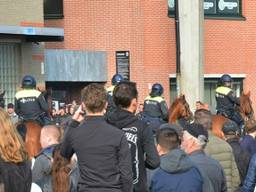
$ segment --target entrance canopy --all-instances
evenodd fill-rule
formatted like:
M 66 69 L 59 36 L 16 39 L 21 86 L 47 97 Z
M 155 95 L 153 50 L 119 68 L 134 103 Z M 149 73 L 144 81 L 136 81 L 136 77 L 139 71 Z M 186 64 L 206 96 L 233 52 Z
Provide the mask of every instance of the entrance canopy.
M 42 42 L 59 41 L 63 41 L 64 39 L 64 29 L 60 28 L 40 27 L 26 27 L 16 26 L 0 25 L 0 37 L 13 37 L 24 38 L 26 41 L 31 42 Z

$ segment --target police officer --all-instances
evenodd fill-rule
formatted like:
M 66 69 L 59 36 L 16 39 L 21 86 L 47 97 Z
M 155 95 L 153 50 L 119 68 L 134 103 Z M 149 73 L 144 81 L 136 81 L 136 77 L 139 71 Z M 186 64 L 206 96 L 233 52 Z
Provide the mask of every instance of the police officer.
M 121 76 L 123 75 L 117 74 L 115 74 L 112 78 L 111 82 L 112 86 L 108 88 L 107 89 L 107 98 L 108 104 L 106 112 L 106 116 L 107 116 L 115 109 L 116 105 L 114 104 L 113 97 L 113 92 L 116 85 L 124 80 L 125 79 Z
M 116 85 L 120 82 L 124 80 L 125 79 L 121 76 L 123 75 L 117 74 L 116 74 L 112 77 L 112 81 L 111 79 L 112 86 L 108 88 L 107 87 L 107 91 L 108 95 L 112 96 L 113 95 L 113 91 Z
M 18 91 L 15 96 L 15 111 L 22 120 L 35 120 L 39 122 L 42 126 L 50 122 L 47 121 L 49 121 L 47 117 L 48 109 L 48 105 L 43 95 L 40 91 L 36 90 L 36 81 L 34 77 L 29 75 L 27 75 L 23 77 L 22 82 L 22 90 Z
M 155 132 L 157 128 L 159 128 L 160 125 L 167 122 L 168 120 L 168 108 L 166 103 L 163 97 L 162 96 L 164 90 L 161 84 L 157 83 L 155 83 L 152 87 L 150 94 L 145 98 L 144 102 L 144 106 L 143 111 L 144 117 L 147 122 L 152 125 L 152 128 L 154 132 Z
M 234 121 L 241 127 L 243 123 L 243 120 L 239 112 L 235 110 L 235 107 L 240 105 L 240 99 L 235 96 L 235 94 L 232 89 L 232 83 L 233 81 L 230 75 L 226 74 L 224 74 L 220 79 L 220 85 L 216 90 L 216 96 L 215 94 L 217 104 L 216 108 L 217 112 L 217 114 L 220 114 Z

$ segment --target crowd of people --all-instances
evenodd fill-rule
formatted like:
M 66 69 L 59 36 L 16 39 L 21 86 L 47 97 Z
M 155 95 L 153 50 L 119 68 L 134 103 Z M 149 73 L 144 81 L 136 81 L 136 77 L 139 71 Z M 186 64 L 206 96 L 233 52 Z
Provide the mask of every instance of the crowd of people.
M 45 107 L 47 103 L 41 92 L 35 90 L 36 80 L 31 76 L 25 76 L 22 83 L 24 89 L 16 94 L 15 104 L 9 103 L 6 110 L 0 108 L 0 191 L 13 192 L 130 192 L 242 192 L 254 192 L 256 180 L 256 121 L 251 119 L 243 124 L 240 119 L 231 112 L 227 113 L 230 108 L 223 109 L 220 104 L 227 102 L 225 97 L 230 97 L 232 102 L 239 104 L 232 92 L 231 88 L 216 88 L 216 99 L 220 101 L 218 105 L 218 112 L 230 118 L 222 128 L 224 139 L 216 136 L 212 130 L 212 115 L 208 108 L 208 105 L 198 101 L 193 122 L 181 123 L 168 123 L 168 110 L 167 105 L 163 97 L 163 87 L 158 83 L 154 84 L 149 95 L 142 104 L 138 103 L 138 91 L 135 82 L 125 81 L 118 73 L 112 80 L 112 87 L 107 90 L 102 84 L 92 83 L 85 87 L 81 93 L 81 105 L 71 104 L 60 107 L 57 112 L 54 108 L 49 116 Z M 28 154 L 23 140 L 15 125 L 20 121 L 35 119 L 42 127 L 40 137 L 41 151 L 31 159 Z M 228 75 L 223 75 L 222 82 L 229 87 L 231 80 Z M 246 134 L 241 136 L 241 126 L 243 126 Z

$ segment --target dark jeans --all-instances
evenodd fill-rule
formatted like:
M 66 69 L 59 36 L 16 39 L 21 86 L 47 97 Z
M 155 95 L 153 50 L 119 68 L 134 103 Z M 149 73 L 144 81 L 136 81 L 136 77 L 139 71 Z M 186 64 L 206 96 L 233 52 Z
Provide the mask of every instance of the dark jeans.
M 144 114 L 140 114 L 140 117 L 139 118 L 147 123 L 152 130 L 155 135 L 156 132 L 162 124 L 166 123 L 165 121 L 158 117 L 152 117 Z

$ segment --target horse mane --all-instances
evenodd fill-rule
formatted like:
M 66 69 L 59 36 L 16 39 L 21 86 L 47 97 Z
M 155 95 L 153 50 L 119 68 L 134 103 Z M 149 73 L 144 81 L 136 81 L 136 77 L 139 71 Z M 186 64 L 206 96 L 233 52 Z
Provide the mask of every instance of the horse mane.
M 181 100 L 180 98 L 176 98 L 172 104 L 171 105 L 169 111 L 171 112 L 175 111 L 173 110 L 176 109 L 179 104 L 180 104 Z
M 251 105 L 250 96 L 250 92 L 246 93 L 242 93 L 240 97 L 240 106 L 239 108 L 241 113 L 245 114 L 243 115 L 248 115 L 248 113 L 253 112 L 253 109 Z
M 174 123 L 179 117 L 180 114 L 179 113 L 180 108 L 179 107 L 182 103 L 182 105 L 185 104 L 186 100 L 185 102 L 185 96 L 183 95 L 179 96 L 181 97 L 177 97 L 171 105 L 169 109 L 169 121 L 170 123 Z

